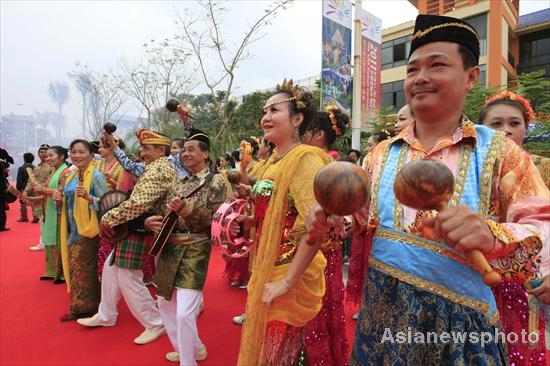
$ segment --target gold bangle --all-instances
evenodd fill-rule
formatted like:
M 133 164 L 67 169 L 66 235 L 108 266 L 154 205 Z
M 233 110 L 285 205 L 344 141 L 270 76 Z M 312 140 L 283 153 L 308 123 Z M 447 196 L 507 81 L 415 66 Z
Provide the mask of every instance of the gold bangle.
M 284 278 L 283 277 L 282 282 L 283 284 L 288 291 L 290 288 Z

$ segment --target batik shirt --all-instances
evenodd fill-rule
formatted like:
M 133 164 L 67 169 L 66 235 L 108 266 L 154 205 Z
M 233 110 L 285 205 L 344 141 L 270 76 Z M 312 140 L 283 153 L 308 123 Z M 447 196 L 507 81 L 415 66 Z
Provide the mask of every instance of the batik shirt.
M 226 188 L 224 178 L 219 174 L 215 174 L 196 194 L 184 200 L 194 208 L 186 218 L 179 217 L 174 233 L 179 236 L 190 234 L 188 244 L 172 244 L 168 242 L 163 249 L 156 267 L 155 282 L 157 289 L 157 294 L 169 300 L 174 287 L 187 289 L 202 290 L 206 278 L 211 249 L 210 240 L 211 225 L 213 215 L 226 198 Z M 189 193 L 202 184 L 209 174 L 208 168 L 198 173 L 177 181 L 176 185 L 172 188 L 166 200 L 168 202 L 175 197 L 182 197 Z M 155 213 L 166 215 L 168 211 L 165 205 Z
M 134 176 L 139 177 L 143 175 L 145 168 L 145 164 L 141 162 L 137 162 L 127 157 L 123 150 L 117 147 L 113 152 L 115 157 L 125 170 Z M 179 155 L 175 156 L 170 155 L 167 159 L 172 166 L 175 170 L 179 179 L 182 179 L 188 176 L 189 174 L 186 168 L 182 166 L 180 157 Z
M 151 211 L 155 205 L 159 205 L 164 201 L 169 190 L 174 184 L 176 177 L 175 171 L 166 157 L 160 157 L 146 166 L 142 176 L 138 180 L 130 197 L 117 207 L 110 210 L 103 216 L 102 221 L 110 227 L 114 227 L 127 222 L 138 217 L 147 211 Z

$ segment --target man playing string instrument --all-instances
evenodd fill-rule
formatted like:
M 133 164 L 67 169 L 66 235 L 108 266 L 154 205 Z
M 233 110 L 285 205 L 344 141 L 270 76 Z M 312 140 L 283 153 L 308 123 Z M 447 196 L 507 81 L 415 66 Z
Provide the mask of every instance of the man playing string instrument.
M 171 342 L 176 352 L 170 352 L 165 356 L 172 361 L 179 361 L 181 365 L 195 365 L 197 360 L 206 359 L 206 349 L 199 338 L 196 322 L 202 302 L 202 291 L 206 278 L 211 249 L 210 242 L 210 234 L 213 215 L 226 198 L 225 181 L 220 174 L 211 173 L 208 168 L 210 144 L 208 136 L 200 130 L 191 130 L 182 150 L 182 159 L 184 166 L 190 171 L 190 176 L 178 181 L 168 194 L 166 207 L 158 213 L 163 215 L 149 217 L 145 223 L 146 227 L 153 231 L 157 232 L 161 229 L 163 216 L 171 209 L 179 215 L 175 230 L 161 252 L 154 281 L 157 288 L 159 310 Z M 188 198 L 180 198 L 196 190 L 200 189 Z

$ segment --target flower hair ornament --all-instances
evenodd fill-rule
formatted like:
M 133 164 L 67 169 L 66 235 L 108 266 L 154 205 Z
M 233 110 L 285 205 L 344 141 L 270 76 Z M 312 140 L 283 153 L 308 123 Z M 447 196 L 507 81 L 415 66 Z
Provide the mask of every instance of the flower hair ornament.
M 385 134 L 387 136 L 385 137 L 390 137 L 391 135 L 391 134 L 387 129 L 383 128 L 380 131 L 380 132 Z
M 515 101 L 519 103 L 523 106 L 526 111 L 529 118 L 529 122 L 535 119 L 535 114 L 533 110 L 529 101 L 519 95 L 509 91 L 505 91 L 493 96 L 486 100 L 484 107 L 485 107 L 498 100 L 507 99 Z
M 306 109 L 307 106 L 303 99 L 304 97 L 304 90 L 300 87 L 298 85 L 294 85 L 293 78 L 287 81 L 286 77 L 281 85 L 278 84 L 276 88 L 276 92 L 284 92 L 292 95 L 292 97 L 274 102 L 264 106 L 264 109 L 276 104 L 294 100 L 296 104 L 298 110 Z
M 332 124 L 332 128 L 335 132 L 336 136 L 341 136 L 342 134 L 342 130 L 338 127 L 336 118 L 334 112 L 339 109 L 334 105 L 330 105 L 326 107 L 326 111 Z
M 254 141 L 255 141 L 257 145 L 260 145 L 261 142 L 259 138 L 255 136 L 251 136 L 250 138 Z

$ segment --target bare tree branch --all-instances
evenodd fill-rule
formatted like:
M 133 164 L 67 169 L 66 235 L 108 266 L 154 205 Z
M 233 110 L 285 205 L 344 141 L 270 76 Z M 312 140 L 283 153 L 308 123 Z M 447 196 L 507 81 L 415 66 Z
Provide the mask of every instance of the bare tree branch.
M 203 21 L 199 22 L 200 17 L 192 16 L 187 12 L 184 17 L 177 12 L 178 24 L 182 32 L 182 37 L 186 39 L 201 71 L 203 80 L 212 95 L 212 103 L 221 123 L 215 139 L 227 139 L 231 144 L 234 139 L 234 135 L 229 127 L 229 122 L 233 116 L 234 111 L 229 108 L 235 79 L 235 71 L 243 60 L 247 57 L 247 53 L 250 45 L 266 35 L 257 34 L 269 24 L 276 14 L 287 6 L 292 0 L 279 0 L 264 10 L 263 14 L 252 24 L 244 34 L 242 39 L 238 42 L 233 51 L 227 49 L 223 36 L 221 15 L 226 11 L 214 0 L 208 0 L 200 4 L 204 10 Z M 215 58 L 222 69 L 215 71 L 207 66 L 206 60 L 211 62 Z M 199 23 L 206 24 L 206 29 L 196 30 Z M 224 90 L 220 99 L 218 92 L 223 82 Z M 209 57 L 208 50 L 212 50 L 213 56 Z

